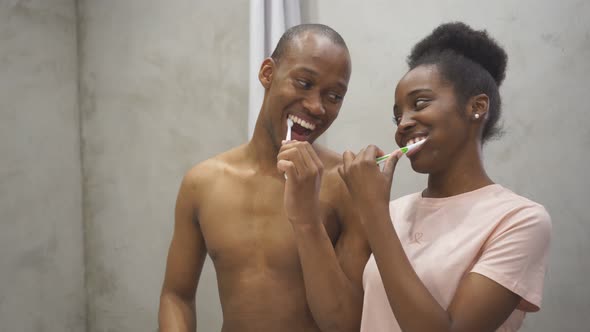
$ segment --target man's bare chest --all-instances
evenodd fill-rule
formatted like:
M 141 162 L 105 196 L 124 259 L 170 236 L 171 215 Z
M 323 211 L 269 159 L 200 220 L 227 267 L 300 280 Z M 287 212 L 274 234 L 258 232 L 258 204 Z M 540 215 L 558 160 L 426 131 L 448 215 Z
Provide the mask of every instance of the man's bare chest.
M 234 268 L 258 266 L 270 268 L 289 269 L 299 265 L 297 246 L 292 227 L 286 215 L 283 204 L 284 185 L 275 185 L 245 186 L 231 185 L 232 190 L 223 190 L 215 189 L 211 191 L 200 207 L 198 213 L 198 220 L 209 254 L 216 266 L 220 267 L 224 266 Z M 328 202 L 323 202 L 319 212 L 330 237 L 335 241 L 338 234 L 338 223 Z

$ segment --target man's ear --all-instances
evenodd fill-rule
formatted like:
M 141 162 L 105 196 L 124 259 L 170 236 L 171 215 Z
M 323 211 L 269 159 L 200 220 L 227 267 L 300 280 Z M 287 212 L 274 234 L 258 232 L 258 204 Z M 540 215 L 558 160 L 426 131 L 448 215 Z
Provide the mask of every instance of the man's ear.
M 475 120 L 483 120 L 486 118 L 489 108 L 489 97 L 485 94 L 480 94 L 470 98 L 467 107 L 467 114 L 470 119 Z
M 261 65 L 261 67 L 259 71 L 259 80 L 265 89 L 269 89 L 271 85 L 273 78 L 274 73 L 277 68 L 276 62 L 271 58 L 269 58 L 271 57 L 264 59 Z

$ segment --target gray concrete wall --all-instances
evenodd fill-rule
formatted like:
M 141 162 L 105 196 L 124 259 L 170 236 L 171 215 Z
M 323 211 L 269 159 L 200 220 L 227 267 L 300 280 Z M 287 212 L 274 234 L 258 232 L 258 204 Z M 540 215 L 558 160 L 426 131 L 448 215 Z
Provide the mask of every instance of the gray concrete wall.
M 16 1 L 0 0 L 0 331 L 83 331 L 85 327 L 85 303 L 84 280 L 79 128 L 77 105 L 77 80 L 75 4 L 73 0 L 50 0 Z
M 182 176 L 193 164 L 247 141 L 248 1 L 221 1 L 161 0 L 99 1 L 82 0 L 79 4 L 82 133 L 86 198 L 85 211 L 89 331 L 154 331 L 157 326 L 157 309 L 167 251 L 172 232 L 174 203 Z M 200 331 L 220 331 L 221 314 L 215 277 L 208 259 L 198 292 L 198 322 Z
M 589 118 L 590 108 L 585 101 L 589 86 L 590 62 L 590 2 L 581 0 L 553 1 L 470 1 L 466 0 L 448 1 L 425 0 L 409 1 L 365 1 L 361 6 L 357 0 L 306 0 L 304 4 L 308 20 L 328 24 L 341 33 L 351 49 L 353 65 L 350 87 L 339 117 L 326 135 L 327 145 L 339 151 L 346 149 L 357 150 L 371 142 L 388 150 L 396 147 L 393 137 L 395 129 L 391 121 L 394 89 L 398 79 L 406 72 L 405 58 L 414 44 L 442 22 L 460 20 L 479 28 L 485 28 L 504 45 L 509 55 L 509 67 L 506 80 L 501 90 L 504 100 L 504 120 L 506 135 L 485 148 L 486 165 L 493 179 L 518 193 L 544 204 L 552 216 L 554 228 L 550 267 L 547 275 L 543 310 L 526 318 L 524 331 L 549 332 L 587 330 L 590 307 L 590 288 L 587 281 L 590 274 L 588 204 L 590 189 L 586 169 L 590 162 L 588 147 L 590 143 Z M 393 197 L 420 190 L 424 187 L 426 178 L 413 173 L 407 161 L 401 161 L 396 172 Z
M 74 0 L 0 1 L 0 331 L 85 331 L 87 303 L 89 331 L 156 331 L 157 308 L 167 248 L 171 236 L 174 201 L 182 174 L 192 165 L 247 140 L 248 1 L 102 1 L 82 0 L 78 2 L 79 58 L 76 58 L 76 17 Z M 525 331 L 579 331 L 586 327 L 586 315 L 590 310 L 590 290 L 584 279 L 590 274 L 587 213 L 583 206 L 590 194 L 583 170 L 590 160 L 584 152 L 590 140 L 585 100 L 590 74 L 590 5 L 584 1 L 486 1 L 372 1 L 302 0 L 305 21 L 329 24 L 345 37 L 353 56 L 353 73 L 348 94 L 339 118 L 323 140 L 336 151 L 357 150 L 372 142 L 386 149 L 394 148 L 391 112 L 395 83 L 406 71 L 404 60 L 412 45 L 441 22 L 460 19 L 478 28 L 487 28 L 506 48 L 510 57 L 508 76 L 502 88 L 506 136 L 486 146 L 486 164 L 494 180 L 545 205 L 553 217 L 554 233 L 550 270 L 548 274 L 543 310 L 527 318 Z M 199 331 L 218 331 L 222 323 L 215 276 L 208 259 L 197 296 Z M 422 189 L 426 179 L 413 173 L 407 162 L 399 163 L 393 197 Z M 77 61 L 80 65 L 80 102 L 82 142 L 77 109 Z M 86 251 L 87 302 L 84 294 L 84 247 Z M 83 156 L 84 176 L 81 180 L 80 149 Z M 576 154 L 560 148 L 566 142 Z M 86 246 L 81 238 L 84 226 Z

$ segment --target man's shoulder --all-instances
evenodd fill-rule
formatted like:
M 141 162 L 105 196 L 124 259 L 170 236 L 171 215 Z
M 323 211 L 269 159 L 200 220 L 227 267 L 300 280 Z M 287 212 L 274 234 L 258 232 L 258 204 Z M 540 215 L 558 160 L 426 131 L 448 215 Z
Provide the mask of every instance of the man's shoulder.
M 324 169 L 327 170 L 337 169 L 338 166 L 342 164 L 342 155 L 322 145 L 316 143 L 312 145 L 314 149 L 318 155 L 318 156 L 324 165 Z
M 318 144 L 314 144 L 313 147 L 324 166 L 323 181 L 322 189 L 324 192 L 324 197 L 328 197 L 336 209 L 340 211 L 350 205 L 351 199 L 345 184 L 338 171 L 339 166 L 342 165 L 342 155 L 336 152 Z
M 183 182 L 193 185 L 202 185 L 217 178 L 221 174 L 228 168 L 237 163 L 240 159 L 244 149 L 244 146 L 240 146 L 221 153 L 205 160 L 191 167 L 185 174 Z

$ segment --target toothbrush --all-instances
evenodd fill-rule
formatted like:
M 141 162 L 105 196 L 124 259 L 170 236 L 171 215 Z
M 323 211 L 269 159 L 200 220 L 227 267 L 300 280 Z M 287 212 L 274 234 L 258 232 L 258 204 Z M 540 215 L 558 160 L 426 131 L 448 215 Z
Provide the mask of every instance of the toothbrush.
M 424 140 L 422 140 L 413 144 L 408 145 L 399 149 L 402 153 L 403 154 L 405 154 L 423 144 L 426 140 L 425 138 Z M 387 154 L 376 159 L 377 164 L 380 164 L 386 161 L 391 155 L 392 154 Z
M 293 125 L 293 120 L 289 118 L 288 117 L 287 124 L 287 130 L 286 141 L 290 141 L 291 139 L 291 129 Z M 284 175 L 285 181 L 288 177 L 286 173 L 285 172 Z
M 293 120 L 289 118 L 288 117 L 287 124 L 288 128 L 287 129 L 287 133 L 286 140 L 289 141 L 291 140 L 291 129 L 293 125 Z

